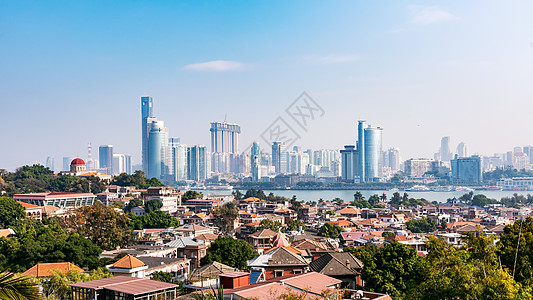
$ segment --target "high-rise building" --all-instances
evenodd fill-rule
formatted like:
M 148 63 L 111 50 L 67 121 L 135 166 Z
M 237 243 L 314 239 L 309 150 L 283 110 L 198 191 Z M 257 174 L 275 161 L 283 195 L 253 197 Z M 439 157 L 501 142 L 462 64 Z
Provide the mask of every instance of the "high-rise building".
M 358 151 L 356 150 L 354 145 L 345 145 L 344 149 L 340 150 L 341 156 L 341 179 L 344 181 L 353 183 L 356 179 L 356 177 L 359 178 L 359 160 Z
M 446 136 L 441 139 L 441 145 L 439 153 L 440 154 L 440 158 L 442 161 L 449 162 L 452 158 L 452 154 L 450 148 L 450 137 L 448 136 Z
M 173 181 L 183 181 L 187 180 L 187 146 L 180 143 L 180 138 L 169 138 L 169 175 Z
M 148 150 L 149 144 L 148 146 L 148 141 L 150 129 L 149 126 L 153 120 L 148 119 L 153 117 L 153 101 L 152 97 L 146 96 L 141 97 L 141 107 L 142 139 L 142 160 L 143 170 L 147 175 L 148 171 L 148 156 L 149 158 Z
M 435 160 L 431 159 L 428 159 L 421 158 L 417 159 L 410 159 L 405 161 L 404 166 L 404 172 L 406 176 L 413 178 L 419 178 L 423 176 L 426 172 L 432 171 Z
M 163 121 L 154 120 L 149 127 L 151 128 L 149 133 L 148 140 L 148 178 L 154 178 L 162 179 L 168 172 L 168 128 L 165 127 Z
M 239 150 L 239 142 L 240 126 L 236 124 L 233 124 L 225 122 L 213 122 L 210 129 L 211 135 L 211 152 L 214 153 L 218 152 L 231 153 L 237 153 Z
M 113 145 L 101 145 L 99 148 L 99 157 L 100 169 L 102 173 L 109 175 L 113 175 Z
M 388 167 L 390 167 L 391 171 L 395 172 L 399 170 L 400 170 L 400 152 L 398 148 L 390 148 L 387 152 L 388 163 Z
M 464 157 L 468 157 L 468 149 L 467 145 L 463 142 L 460 142 L 457 147 L 457 151 L 458 157 L 462 158 Z
M 452 179 L 459 183 L 477 183 L 482 182 L 482 176 L 481 159 L 479 156 L 475 156 L 460 158 L 456 155 L 455 159 L 451 160 Z
M 360 181 L 362 182 L 377 181 L 380 177 L 382 146 L 382 128 L 378 127 L 367 126 L 365 121 L 358 121 L 358 139 L 357 148 L 359 159 L 359 173 Z
M 113 175 L 116 175 L 124 173 L 128 174 L 132 174 L 131 156 L 129 155 L 114 153 L 113 156 Z
M 252 145 L 251 150 L 250 160 L 252 176 L 252 181 L 259 181 L 261 178 L 261 152 L 260 145 L 256 142 L 255 141 Z
M 55 172 L 55 165 L 54 158 L 50 156 L 49 155 L 46 159 L 46 163 L 45 166 L 52 171 Z
M 530 164 L 533 164 L 533 146 L 527 145 L 529 146 L 524 146 L 523 148 L 523 152 L 528 156 L 530 160 Z
M 208 155 L 206 147 L 202 145 L 198 146 L 187 147 L 187 160 L 188 176 L 188 180 L 199 181 L 203 181 L 207 178 L 208 172 Z
M 69 171 L 70 169 L 70 165 L 73 159 L 70 157 L 63 157 L 62 160 L 62 171 Z
M 286 162 L 285 147 L 284 143 L 279 141 L 276 141 L 272 143 L 272 163 L 274 167 L 275 173 L 279 174 L 280 173 L 285 173 L 286 171 Z

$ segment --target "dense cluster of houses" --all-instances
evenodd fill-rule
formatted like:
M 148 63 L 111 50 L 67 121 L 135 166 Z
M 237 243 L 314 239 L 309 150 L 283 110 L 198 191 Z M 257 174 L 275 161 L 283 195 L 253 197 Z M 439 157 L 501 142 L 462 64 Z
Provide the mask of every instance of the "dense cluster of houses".
M 341 290 L 354 292 L 348 297 L 365 297 L 369 299 L 391 299 L 386 295 L 357 291 L 365 285 L 360 276 L 364 264 L 351 254 L 342 251 L 344 247 L 358 247 L 370 244 L 381 246 L 395 241 L 410 246 L 421 255 L 426 255 L 425 243 L 427 234 L 411 233 L 406 226 L 407 221 L 424 217 L 434 219 L 439 229 L 431 234 L 451 244 L 460 244 L 462 234 L 466 232 L 477 232 L 478 228 L 485 234 L 501 235 L 505 225 L 533 214 L 530 208 L 515 209 L 496 205 L 481 207 L 461 205 L 455 202 L 434 206 L 426 206 L 393 208 L 386 202 L 382 202 L 379 208 L 359 208 L 352 206 L 350 202 L 342 203 L 326 201 L 312 205 L 302 204 L 294 208 L 286 198 L 270 201 L 252 197 L 236 201 L 232 195 L 213 195 L 182 201 L 183 192 L 170 187 L 152 187 L 145 190 L 137 190 L 133 187 L 109 186 L 106 191 L 95 196 L 107 206 L 119 201 L 126 206 L 135 197 L 146 200 L 159 199 L 163 202 L 162 210 L 170 214 L 180 221 L 180 227 L 135 230 L 137 244 L 126 249 L 118 249 L 102 252 L 101 257 L 113 258 L 120 254 L 125 256 L 107 268 L 115 276 L 149 280 L 154 271 L 170 272 L 176 280 L 185 282 L 187 287 L 199 290 L 222 284 L 232 299 L 252 296 L 262 300 L 272 296 L 272 291 L 282 292 L 282 287 L 291 287 L 298 293 L 303 291 L 318 295 L 325 290 L 330 290 L 338 297 Z M 222 234 L 216 226 L 213 212 L 218 207 L 233 201 L 239 212 L 231 227 L 231 232 L 223 233 L 246 241 L 260 254 L 247 262 L 247 270 L 238 270 L 218 262 L 201 266 L 200 261 L 207 253 L 209 246 Z M 99 292 L 90 288 L 107 284 L 104 279 L 100 285 L 80 284 L 72 286 L 77 299 L 89 299 L 82 296 L 97 293 L 104 295 L 112 293 L 104 289 Z M 296 229 L 275 231 L 262 225 L 262 220 L 268 220 L 284 229 L 294 219 L 300 220 L 303 225 Z M 318 229 L 328 223 L 342 229 L 337 237 L 324 237 L 317 235 Z M 46 213 L 43 207 L 22 202 L 29 217 L 42 218 Z M 27 271 L 46 277 L 47 271 L 55 267 L 50 264 L 40 264 Z M 176 295 L 171 286 L 154 284 L 154 290 L 142 293 L 169 293 Z M 129 280 L 117 282 L 107 279 L 112 286 L 134 284 Z M 142 205 L 130 210 L 137 215 L 146 214 Z M 56 267 L 60 269 L 82 270 L 67 263 Z M 69 214 L 62 207 L 61 215 Z M 138 295 L 132 294 L 130 298 L 135 299 Z

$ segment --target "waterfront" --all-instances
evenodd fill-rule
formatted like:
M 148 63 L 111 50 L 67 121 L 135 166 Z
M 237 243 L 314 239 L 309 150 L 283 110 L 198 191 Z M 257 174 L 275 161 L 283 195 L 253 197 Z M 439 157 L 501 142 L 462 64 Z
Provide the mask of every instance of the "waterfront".
M 358 190 L 264 190 L 266 195 L 267 195 L 271 192 L 276 195 L 290 198 L 295 194 L 298 200 L 309 201 L 317 201 L 320 199 L 327 200 L 331 200 L 335 198 L 339 198 L 348 201 L 352 201 L 354 193 Z M 410 198 L 414 198 L 418 199 L 423 198 L 429 201 L 445 202 L 449 199 L 454 197 L 458 198 L 467 192 L 462 191 L 444 192 L 440 192 L 426 191 L 418 192 L 410 191 L 412 192 L 407 192 Z M 502 197 L 510 197 L 515 194 L 527 196 L 529 194 L 533 194 L 533 191 L 474 191 L 475 194 L 483 194 L 490 198 L 501 200 Z M 382 195 L 384 192 L 389 200 L 395 191 L 371 190 L 360 190 L 360 191 L 366 199 L 374 194 Z M 232 192 L 228 190 L 203 190 L 198 192 L 200 192 L 206 195 L 219 194 L 229 194 Z M 403 196 L 404 191 L 397 191 Z M 247 191 L 244 190 L 240 190 L 243 194 Z

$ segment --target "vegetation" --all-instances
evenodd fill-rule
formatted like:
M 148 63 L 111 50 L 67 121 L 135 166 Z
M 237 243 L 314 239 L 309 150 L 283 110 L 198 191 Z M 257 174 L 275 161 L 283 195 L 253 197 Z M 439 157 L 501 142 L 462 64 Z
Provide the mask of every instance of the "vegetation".
M 22 272 L 33 266 L 39 262 L 61 262 L 68 261 L 82 267 L 95 268 L 99 265 L 99 256 L 102 251 L 100 247 L 95 244 L 74 231 L 69 233 L 65 232 L 58 224 L 51 224 L 45 225 L 38 221 L 31 219 L 27 219 L 19 222 L 14 228 L 17 235 L 8 239 L 4 238 L 0 238 L 0 267 L 9 269 L 15 272 Z
M 39 300 L 40 298 L 37 286 L 27 277 L 18 277 L 13 273 L 11 273 L 4 269 L 5 270 L 0 271 L 0 299 L 11 300 Z
M 133 234 L 129 218 L 124 214 L 120 213 L 109 207 L 96 203 L 96 204 L 82 207 L 76 210 L 75 214 L 66 219 L 66 225 L 80 234 L 81 236 L 86 237 L 104 250 L 109 250 L 114 249 L 118 246 L 122 247 L 132 244 Z
M 132 209 L 136 207 L 141 206 L 144 204 L 142 199 L 137 198 L 133 198 L 135 199 L 130 200 L 126 206 L 124 208 L 124 212 L 131 212 Z
M 133 219 L 133 229 L 138 230 L 148 228 L 160 228 L 179 227 L 179 222 L 176 218 L 165 212 L 158 210 L 157 211 L 153 211 L 141 216 L 130 215 Z
M 0 170 L 0 188 L 6 192 L 8 196 L 18 193 L 47 192 L 86 192 L 99 193 L 103 191 L 105 187 L 104 183 L 99 178 L 94 176 L 84 177 L 74 177 L 69 175 L 53 176 L 53 172 L 49 169 L 41 165 L 35 165 L 31 166 L 27 165 L 17 169 L 15 172 L 8 172 L 4 170 Z
M 0 197 L 0 228 L 7 228 L 10 226 L 14 225 L 16 221 L 25 217 L 25 211 L 22 205 L 10 197 Z
M 214 210 L 215 222 L 222 232 L 229 233 L 233 228 L 234 221 L 239 217 L 238 210 L 234 204 L 230 202 Z
M 305 225 L 299 220 L 295 219 L 291 219 L 287 225 L 286 231 L 296 231 L 300 230 L 300 227 L 304 229 L 305 229 Z
M 258 254 L 251 245 L 242 240 L 235 239 L 231 237 L 223 237 L 221 236 L 213 242 L 207 250 L 206 256 L 201 259 L 201 265 L 205 265 L 215 261 L 243 270 L 247 268 L 246 262 L 254 257 L 258 256 Z
M 264 191 L 260 189 L 258 190 L 251 188 L 252 189 L 248 189 L 243 197 L 243 199 L 254 197 L 263 200 L 267 200 L 267 196 L 265 195 Z
M 148 213 L 158 211 L 163 207 L 163 204 L 161 200 L 159 199 L 150 199 L 152 200 L 148 200 L 145 205 L 145 212 Z
M 283 225 L 281 222 L 277 221 L 273 221 L 266 219 L 265 219 L 260 222 L 258 230 L 264 229 L 268 229 L 272 230 L 276 232 L 280 231 L 283 229 Z
M 182 197 L 182 201 L 186 201 L 188 200 L 195 199 L 203 197 L 203 194 L 200 193 L 196 191 L 190 190 L 186 192 L 185 192 L 183 196 Z
M 149 187 L 163 186 L 163 184 L 156 178 L 147 179 L 143 171 L 138 170 L 132 175 L 124 173 L 114 177 L 111 184 L 122 186 L 134 186 L 139 189 L 146 189 Z
M 413 219 L 407 222 L 406 221 L 407 229 L 414 233 L 423 233 L 421 232 L 429 233 L 434 232 L 436 229 L 436 221 L 431 218 L 427 217 L 423 217 L 420 219 Z
M 342 228 L 340 226 L 329 224 L 331 223 L 325 223 L 324 225 L 320 227 L 318 231 L 318 235 L 321 236 L 332 238 L 337 238 L 340 234 L 342 232 Z
M 49 299 L 70 299 L 71 289 L 70 284 L 89 281 L 105 278 L 111 277 L 113 275 L 103 268 L 99 268 L 90 272 L 90 274 L 82 273 L 77 272 L 72 270 L 64 273 L 60 271 L 52 271 L 52 276 L 45 279 L 41 280 L 43 290 L 43 294 Z

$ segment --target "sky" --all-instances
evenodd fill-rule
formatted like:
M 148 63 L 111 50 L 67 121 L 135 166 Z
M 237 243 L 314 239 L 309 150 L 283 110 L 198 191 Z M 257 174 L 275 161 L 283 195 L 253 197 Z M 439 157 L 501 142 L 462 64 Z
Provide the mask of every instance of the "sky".
M 112 144 L 115 152 L 132 155 L 134 163 L 139 163 L 141 155 L 140 96 L 153 96 L 155 116 L 166 123 L 171 137 L 178 137 L 187 145 L 204 144 L 210 146 L 210 122 L 226 120 L 241 125 L 241 151 L 254 141 L 263 141 L 261 135 L 281 116 L 301 137 L 296 143 L 304 149 L 339 149 L 356 141 L 356 121 L 364 118 L 370 125 L 383 127 L 383 148 L 398 147 L 402 158 L 433 157 L 443 136 L 450 136 L 452 149 L 460 142 L 466 142 L 471 153 L 486 155 L 509 151 L 514 147 L 533 144 L 533 127 L 530 120 L 533 109 L 533 22 L 531 1 L 331 1 L 16 1 L 0 0 L 0 111 L 3 125 L 0 131 L 0 168 L 12 170 L 25 164 L 44 163 L 47 156 L 55 157 L 56 172 L 62 169 L 62 156 L 87 158 L 87 143 L 92 143 L 95 158 L 99 145 Z M 299 127 L 286 111 L 304 91 L 324 112 L 313 117 L 305 127 Z

